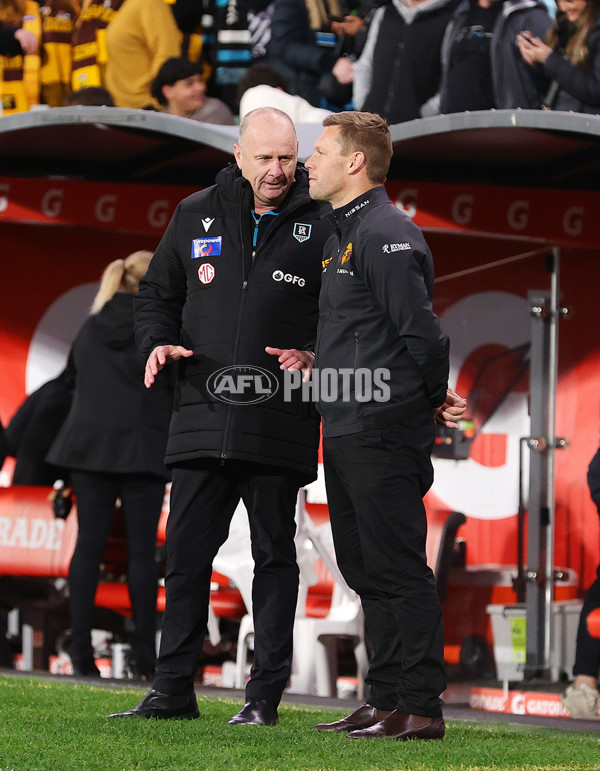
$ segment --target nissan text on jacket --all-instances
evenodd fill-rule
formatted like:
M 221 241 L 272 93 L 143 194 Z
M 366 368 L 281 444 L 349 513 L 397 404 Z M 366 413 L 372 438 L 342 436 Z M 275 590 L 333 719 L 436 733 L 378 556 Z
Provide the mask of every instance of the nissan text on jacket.
M 432 307 L 434 275 L 432 256 L 420 230 L 407 215 L 395 207 L 382 186 L 377 186 L 325 217 L 337 227 L 325 248 L 315 368 L 317 378 L 320 367 L 332 368 L 338 372 L 338 400 L 319 401 L 317 406 L 323 417 L 323 436 L 334 437 L 383 427 L 425 410 L 433 410 L 444 402 L 447 387 L 449 342 Z M 342 371 L 387 370 L 388 399 L 379 402 L 374 396 L 364 401 L 364 394 L 346 393 Z M 358 389 L 358 376 L 354 382 Z
M 136 334 L 143 361 L 157 345 L 183 345 L 195 354 L 168 366 L 178 366 L 178 380 L 165 460 L 169 466 L 197 458 L 236 459 L 279 466 L 298 472 L 302 485 L 316 478 L 319 421 L 313 406 L 303 402 L 298 389 L 287 402 L 284 398 L 283 375 L 276 358 L 265 353 L 265 346 L 303 349 L 314 343 L 317 323 L 322 250 L 332 228 L 320 216 L 327 207 L 310 199 L 306 171 L 298 166 L 294 183 L 276 216 L 267 215 L 270 222 L 253 247 L 254 230 L 251 214 L 254 199 L 251 187 L 234 163 L 218 174 L 215 185 L 190 196 L 179 204 L 155 253 L 136 299 Z M 258 368 L 269 373 L 273 394 L 252 403 L 226 400 L 227 392 L 216 393 L 215 382 L 221 372 L 230 367 L 246 368 L 250 375 Z

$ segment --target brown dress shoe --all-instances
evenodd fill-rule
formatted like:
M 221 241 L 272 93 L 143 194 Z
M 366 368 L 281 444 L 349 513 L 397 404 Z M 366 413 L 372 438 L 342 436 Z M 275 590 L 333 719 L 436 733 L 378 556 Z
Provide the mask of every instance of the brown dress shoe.
M 430 718 L 411 714 L 399 709 L 393 711 L 382 721 L 363 730 L 354 730 L 348 734 L 348 738 L 391 738 L 404 741 L 411 739 L 432 740 L 440 740 L 444 738 L 445 730 L 445 725 L 443 717 Z
M 353 731 L 358 729 L 367 728 L 378 723 L 391 713 L 388 711 L 377 709 L 367 704 L 363 704 L 355 711 L 343 719 L 330 723 L 316 725 L 311 727 L 315 730 L 323 732 L 334 732 Z

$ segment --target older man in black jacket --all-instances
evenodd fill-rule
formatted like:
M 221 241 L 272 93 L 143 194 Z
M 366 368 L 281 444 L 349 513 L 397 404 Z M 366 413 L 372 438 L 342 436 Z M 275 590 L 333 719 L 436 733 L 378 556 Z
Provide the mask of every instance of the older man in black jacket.
M 178 382 L 166 458 L 174 473 L 167 533 L 166 608 L 154 687 L 141 703 L 124 716 L 197 718 L 198 713 L 193 684 L 206 629 L 212 561 L 228 534 L 230 520 L 241 497 L 249 513 L 254 564 L 253 599 L 255 654 L 244 708 L 230 723 L 276 724 L 278 704 L 291 672 L 292 637 L 299 576 L 294 545 L 296 500 L 299 487 L 316 478 L 319 417 L 311 405 L 302 405 L 299 394 L 285 402 L 278 363 L 265 349 L 267 345 L 302 348 L 314 341 L 317 321 L 322 249 L 332 229 L 320 218 L 325 206 L 309 199 L 307 172 L 297 165 L 297 140 L 292 122 L 283 112 L 267 108 L 251 112 L 241 124 L 238 144 L 234 148 L 236 163 L 221 171 L 214 186 L 190 196 L 179 205 L 154 256 L 137 298 L 136 323 L 141 353 L 147 360 L 145 382 L 149 388 L 167 362 L 178 362 Z

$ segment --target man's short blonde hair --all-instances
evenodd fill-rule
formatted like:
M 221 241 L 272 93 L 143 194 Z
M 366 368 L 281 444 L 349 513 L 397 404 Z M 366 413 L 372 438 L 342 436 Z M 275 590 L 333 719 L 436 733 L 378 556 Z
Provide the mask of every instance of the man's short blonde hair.
M 342 154 L 347 155 L 353 152 L 359 151 L 364 153 L 366 161 L 366 169 L 369 180 L 377 184 L 384 184 L 393 153 L 391 138 L 387 122 L 378 114 L 365 112 L 345 111 L 329 115 L 323 122 L 323 127 L 338 126 L 340 130 L 338 140 L 342 148 Z

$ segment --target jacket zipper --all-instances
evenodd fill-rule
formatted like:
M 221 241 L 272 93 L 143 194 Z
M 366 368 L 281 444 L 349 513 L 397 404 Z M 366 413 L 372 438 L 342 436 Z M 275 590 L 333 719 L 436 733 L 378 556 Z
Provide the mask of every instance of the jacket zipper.
M 232 362 L 232 366 L 235 366 L 234 362 L 236 362 L 239 348 L 240 334 L 248 284 L 258 252 L 264 245 L 272 234 L 282 225 L 289 220 L 291 215 L 304 204 L 299 204 L 285 213 L 281 222 L 278 217 L 274 226 L 267 234 L 261 243 L 252 249 L 250 266 L 247 275 L 244 275 L 244 268 L 246 263 L 242 219 L 243 215 L 240 204 L 239 231 L 240 242 L 243 251 L 242 268 L 242 294 L 238 308 L 238 312 Z M 223 438 L 221 450 L 219 457 L 220 462 L 223 466 L 227 458 L 227 454 L 226 450 L 231 421 L 232 410 L 235 405 L 228 405 L 223 433 Z
M 253 262 L 251 264 L 248 273 L 248 278 L 244 274 L 246 262 L 242 220 L 240 210 L 239 227 L 239 231 L 240 243 L 242 247 L 242 286 L 241 284 L 242 293 L 238 307 L 238 314 L 237 319 L 233 353 L 231 365 L 235 367 L 234 363 L 237 359 L 237 355 L 239 347 L 239 339 L 246 294 L 247 285 Z M 227 454 L 226 450 L 231 421 L 233 405 L 227 405 L 227 409 L 225 421 L 221 451 L 219 458 L 222 466 L 227 458 Z M 252 256 L 254 260 L 255 250 Z

